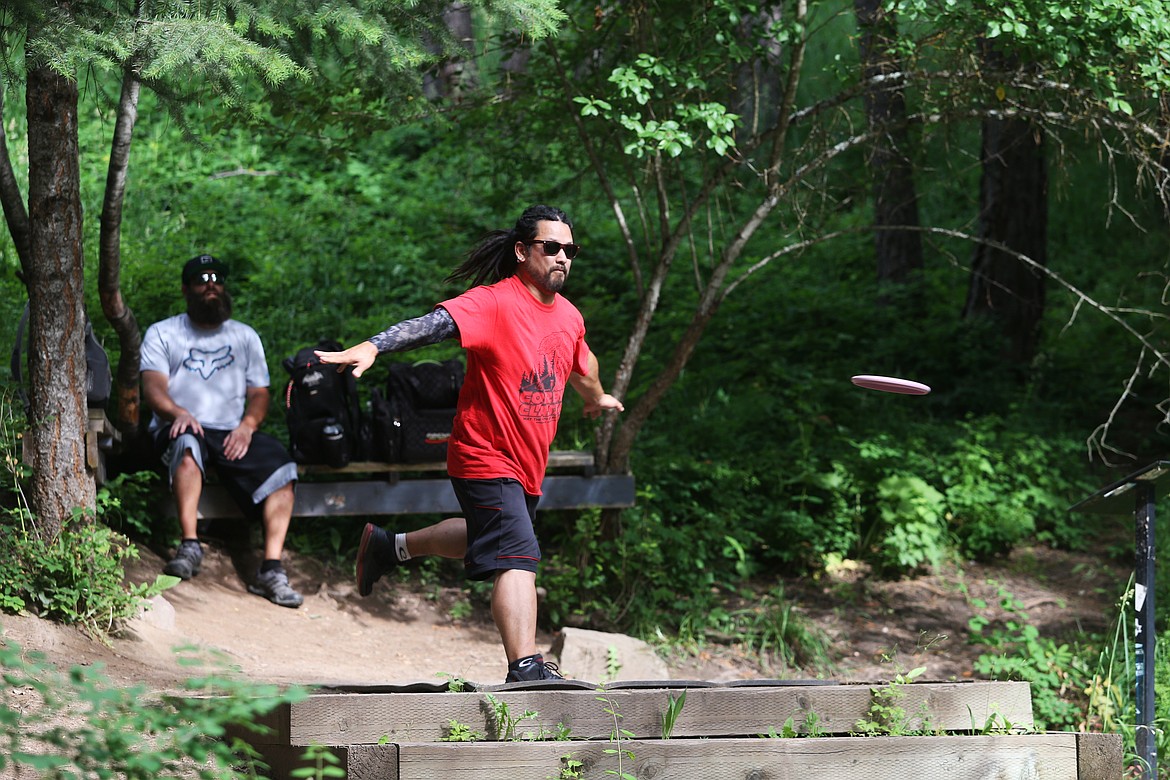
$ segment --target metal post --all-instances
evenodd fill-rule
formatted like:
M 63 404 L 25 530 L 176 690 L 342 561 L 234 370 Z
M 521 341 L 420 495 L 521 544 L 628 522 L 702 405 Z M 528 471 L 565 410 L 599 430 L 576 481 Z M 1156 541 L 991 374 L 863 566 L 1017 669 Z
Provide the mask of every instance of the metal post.
M 1156 634 L 1154 609 L 1155 605 L 1155 488 L 1152 481 L 1138 481 L 1135 514 L 1136 526 L 1135 621 L 1136 728 L 1135 733 L 1136 751 L 1141 762 L 1142 780 L 1154 780 L 1157 776 L 1156 743 L 1153 725 L 1155 710 L 1154 659 Z

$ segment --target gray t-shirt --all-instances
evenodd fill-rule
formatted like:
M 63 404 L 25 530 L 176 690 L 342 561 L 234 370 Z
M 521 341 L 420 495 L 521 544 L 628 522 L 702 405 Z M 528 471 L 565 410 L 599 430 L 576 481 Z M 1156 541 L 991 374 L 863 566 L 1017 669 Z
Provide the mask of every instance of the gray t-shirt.
M 169 377 L 168 391 L 174 401 L 186 409 L 206 428 L 233 430 L 244 416 L 246 392 L 249 387 L 269 387 L 270 377 L 262 344 L 258 335 L 250 326 L 230 319 L 215 329 L 196 328 L 185 312 L 153 324 L 148 328 L 141 347 L 140 371 L 159 371 Z M 154 430 L 166 424 L 153 414 L 149 429 Z

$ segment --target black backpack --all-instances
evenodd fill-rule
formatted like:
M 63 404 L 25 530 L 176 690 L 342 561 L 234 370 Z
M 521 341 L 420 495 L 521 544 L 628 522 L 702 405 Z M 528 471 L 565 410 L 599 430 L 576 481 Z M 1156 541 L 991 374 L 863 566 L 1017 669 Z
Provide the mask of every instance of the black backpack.
M 87 406 L 92 409 L 106 409 L 112 394 L 113 380 L 110 363 L 107 353 L 95 336 L 91 322 L 87 315 L 85 323 L 86 388 Z M 10 365 L 12 375 L 25 408 L 26 414 L 30 412 L 30 401 L 25 391 L 22 367 L 22 358 L 28 347 L 25 333 L 30 313 L 30 304 L 26 303 L 17 327 L 15 343 L 12 351 Z
M 385 394 L 373 389 L 371 406 L 373 417 L 373 456 L 385 462 L 417 463 L 445 461 L 459 394 L 465 375 L 462 361 L 453 358 L 445 361 L 422 361 L 414 363 L 390 363 Z
M 357 385 L 350 365 L 340 372 L 335 365 L 322 363 L 314 351 L 340 351 L 343 347 L 337 342 L 323 338 L 317 345 L 300 349 L 295 355 L 284 360 L 283 365 L 290 376 L 285 393 L 286 417 L 289 432 L 290 452 L 296 462 L 308 464 L 325 464 L 338 469 L 365 456 L 363 443 L 365 427 L 358 400 Z

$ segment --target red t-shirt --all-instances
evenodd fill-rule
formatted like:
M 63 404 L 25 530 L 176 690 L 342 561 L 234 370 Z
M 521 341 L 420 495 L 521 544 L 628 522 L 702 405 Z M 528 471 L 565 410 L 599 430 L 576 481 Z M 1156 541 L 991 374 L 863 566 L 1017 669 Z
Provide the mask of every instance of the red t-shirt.
M 540 495 L 550 447 L 554 438 L 570 371 L 586 375 L 590 351 L 584 339 L 585 329 L 580 311 L 558 293 L 550 306 L 537 301 L 518 278 L 513 276 L 489 286 L 476 286 L 455 298 L 438 304 L 449 312 L 459 328 L 463 348 L 467 351 L 467 370 L 448 447 L 448 475 L 468 479 L 515 478 L 528 495 Z

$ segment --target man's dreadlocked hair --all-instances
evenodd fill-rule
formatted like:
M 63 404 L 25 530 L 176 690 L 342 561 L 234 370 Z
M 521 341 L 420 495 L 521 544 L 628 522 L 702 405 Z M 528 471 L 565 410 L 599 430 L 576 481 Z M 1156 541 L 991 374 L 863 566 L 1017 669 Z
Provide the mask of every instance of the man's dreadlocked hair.
M 517 241 L 528 243 L 536 237 L 538 221 L 560 221 L 572 229 L 572 223 L 564 211 L 554 207 L 543 205 L 532 205 L 524 211 L 511 230 L 495 230 L 488 233 L 468 254 L 464 262 L 447 277 L 447 281 L 469 280 L 471 287 L 499 281 L 516 274 L 517 262 L 513 247 Z

